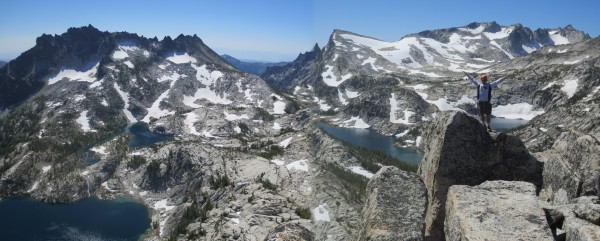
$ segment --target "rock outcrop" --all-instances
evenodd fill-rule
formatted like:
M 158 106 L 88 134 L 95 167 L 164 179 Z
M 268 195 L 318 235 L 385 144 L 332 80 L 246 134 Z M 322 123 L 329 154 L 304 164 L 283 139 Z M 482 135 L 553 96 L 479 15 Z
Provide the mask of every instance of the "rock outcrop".
M 443 239 L 446 196 L 449 187 L 453 185 L 477 185 L 489 180 L 525 181 L 533 183 L 540 188 L 541 182 L 542 164 L 533 158 L 519 139 L 515 137 L 502 134 L 488 134 L 476 119 L 463 112 L 443 112 L 438 115 L 424 133 L 422 143 L 425 151 L 425 155 L 419 167 L 418 173 L 421 177 L 427 189 L 428 206 L 426 216 L 425 236 L 437 239 Z
M 546 220 L 545 213 L 538 203 L 534 185 L 526 182 L 492 181 L 487 181 L 477 186 L 454 185 L 448 191 L 446 206 L 445 235 L 447 241 L 506 240 L 520 240 L 553 241 L 554 239 Z
M 423 240 L 424 226 L 424 217 L 427 200 L 426 199 L 426 190 L 418 176 L 412 173 L 400 170 L 395 167 L 387 166 L 380 169 L 369 182 L 367 186 L 367 200 L 363 210 L 363 225 L 358 240 Z
M 600 240 L 600 202 L 597 197 L 584 197 L 573 200 L 577 202 L 563 205 L 550 207 L 546 209 L 549 219 L 550 225 L 553 234 L 557 240 L 574 241 L 587 241 Z
M 301 225 L 292 223 L 287 223 L 278 226 L 274 228 L 272 232 L 265 238 L 265 241 L 310 241 L 314 240 L 314 235 L 305 227 Z
M 566 131 L 559 136 L 552 148 L 544 165 L 543 178 L 543 190 L 540 196 L 548 200 L 552 200 L 555 205 L 566 204 L 568 200 L 576 198 L 583 195 L 590 195 L 597 194 L 596 185 L 600 171 L 600 142 L 590 135 L 584 135 L 568 131 Z

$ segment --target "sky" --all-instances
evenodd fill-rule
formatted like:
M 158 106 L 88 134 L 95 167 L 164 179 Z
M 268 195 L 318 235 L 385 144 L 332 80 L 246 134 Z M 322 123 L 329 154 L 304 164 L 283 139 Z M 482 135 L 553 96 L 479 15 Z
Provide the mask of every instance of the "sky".
M 400 40 L 403 36 L 421 31 L 464 26 L 473 22 L 488 22 L 495 21 L 502 25 L 522 24 L 530 29 L 563 27 L 570 24 L 594 37 L 600 36 L 600 14 L 596 14 L 600 6 L 600 1 L 590 0 L 572 0 L 568 1 L 548 0 L 543 1 L 525 0 L 504 0 L 500 1 L 474 0 L 302 0 L 115 0 L 92 1 L 71 0 L 1 0 L 0 5 L 0 60 L 12 60 L 35 45 L 35 39 L 43 34 L 63 34 L 68 28 L 92 25 L 102 31 L 116 32 L 123 31 L 161 39 L 166 36 L 176 37 L 180 34 L 190 35 L 197 34 L 207 45 L 220 54 L 228 54 L 239 59 L 265 61 L 292 61 L 298 54 L 311 50 L 316 42 L 323 48 L 334 29 L 341 29 L 390 42 Z

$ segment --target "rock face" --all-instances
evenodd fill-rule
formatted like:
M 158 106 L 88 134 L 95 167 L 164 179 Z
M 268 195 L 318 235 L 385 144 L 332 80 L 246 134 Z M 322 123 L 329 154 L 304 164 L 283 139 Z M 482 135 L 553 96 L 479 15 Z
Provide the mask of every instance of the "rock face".
M 426 190 L 419 177 L 412 173 L 406 172 L 394 167 L 386 166 L 376 173 L 374 177 L 370 180 L 367 186 L 367 200 L 363 210 L 363 226 L 360 234 L 358 240 L 422 240 L 424 231 L 424 219 L 426 204 Z
M 554 144 L 548 158 L 545 163 L 543 174 L 544 179 L 542 196 L 550 200 L 554 200 L 554 205 L 565 204 L 565 201 L 584 195 L 590 195 L 597 194 L 596 185 L 600 171 L 600 142 L 590 135 L 582 135 L 567 131 L 560 135 Z M 566 194 L 566 199 L 559 196 Z
M 447 241 L 506 240 L 535 240 L 540 241 L 544 240 L 553 241 L 554 239 L 546 220 L 545 213 L 538 203 L 534 185 L 526 182 L 487 181 L 480 185 L 471 187 L 463 185 L 457 185 L 450 187 L 447 198 L 446 207 L 445 232 Z
M 575 241 L 587 241 L 600 240 L 600 202 L 597 197 L 586 197 L 582 198 L 574 199 L 575 203 L 574 203 L 546 208 L 553 233 L 557 238 L 558 240 Z
M 276 227 L 273 230 L 266 238 L 265 241 L 310 241 L 314 240 L 313 234 L 306 228 L 298 224 L 286 223 L 288 224 L 283 224 Z
M 491 135 L 484 130 L 482 125 L 474 118 L 462 112 L 443 112 L 436 117 L 424 133 L 422 144 L 424 145 L 425 155 L 419 167 L 418 173 L 426 186 L 428 194 L 428 206 L 426 216 L 426 236 L 439 239 L 443 239 L 446 196 L 449 187 L 453 185 L 477 185 L 488 180 L 526 181 L 541 186 L 542 165 L 529 154 L 522 142 L 518 138 L 503 134 Z

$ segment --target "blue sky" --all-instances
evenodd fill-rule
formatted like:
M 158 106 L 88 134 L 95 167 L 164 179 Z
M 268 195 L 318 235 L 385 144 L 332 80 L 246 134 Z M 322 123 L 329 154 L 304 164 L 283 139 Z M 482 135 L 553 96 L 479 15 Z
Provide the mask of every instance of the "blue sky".
M 596 13 L 600 6 L 600 1 L 573 0 L 569 1 L 548 0 L 544 1 L 516 0 L 493 1 L 477 0 L 434 1 L 416 0 L 222 0 L 185 1 L 181 0 L 121 0 L 88 1 L 62 0 L 51 1 L 33 0 L 2 0 L 0 4 L 0 60 L 11 60 L 34 45 L 36 38 L 42 34 L 62 34 L 70 27 L 86 26 L 90 24 L 103 31 L 126 31 L 149 37 L 177 36 L 182 33 L 190 35 L 197 34 L 210 47 L 220 54 L 229 54 L 237 58 L 270 61 L 292 61 L 299 53 L 309 51 L 316 42 L 323 47 L 334 29 L 342 29 L 388 41 L 396 41 L 408 34 L 433 29 L 464 26 L 472 22 L 483 22 L 496 21 L 502 25 L 522 24 L 533 29 L 563 27 L 570 24 L 596 38 L 600 33 L 600 15 Z

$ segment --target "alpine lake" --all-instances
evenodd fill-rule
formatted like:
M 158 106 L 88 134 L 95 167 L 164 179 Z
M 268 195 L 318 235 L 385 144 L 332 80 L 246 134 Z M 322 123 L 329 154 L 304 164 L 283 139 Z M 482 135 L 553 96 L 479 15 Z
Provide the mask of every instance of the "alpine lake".
M 330 135 L 334 137 L 350 143 L 353 145 L 383 152 L 397 159 L 413 164 L 417 164 L 422 160 L 424 153 L 415 148 L 409 147 L 398 147 L 394 145 L 395 137 L 383 135 L 371 129 L 345 128 L 322 123 L 318 123 L 316 127 L 320 128 Z M 498 132 L 503 132 L 527 124 L 528 120 L 517 119 L 491 118 L 491 127 Z
M 149 230 L 151 221 L 149 210 L 143 203 L 125 196 L 119 196 L 112 200 L 102 200 L 95 197 L 85 198 L 69 204 L 47 204 L 28 197 L 17 197 L 0 200 L 0 240 L 38 241 L 43 240 L 51 241 L 76 240 L 136 241 Z M 150 131 L 148 125 L 144 123 L 136 123 L 126 127 L 121 134 L 131 134 L 132 138 L 128 144 L 129 147 L 146 147 L 172 138 L 167 135 L 158 134 Z M 101 161 L 100 157 L 96 156 L 92 151 L 86 151 L 81 168 Z
M 111 200 L 101 200 L 95 197 L 85 198 L 70 204 L 47 204 L 28 197 L 18 197 L 5 199 L 0 201 L 0 239 L 7 240 L 33 241 L 38 240 L 83 240 L 134 241 L 139 239 L 150 227 L 150 216 L 148 208 L 138 201 L 124 196 Z M 394 142 L 395 137 L 382 135 L 370 129 L 343 128 L 321 123 L 316 125 L 329 134 L 357 146 L 380 151 L 401 160 L 417 165 L 423 157 L 423 153 L 415 148 L 395 147 Z M 124 129 L 123 133 L 133 134 L 133 136 L 128 145 L 132 147 L 145 147 L 170 139 L 170 136 L 155 133 L 150 131 L 147 124 L 141 123 L 136 123 Z M 493 118 L 491 124 L 494 129 L 500 132 L 526 124 L 528 120 L 520 120 Z M 81 166 L 92 165 L 102 160 L 89 151 Z

